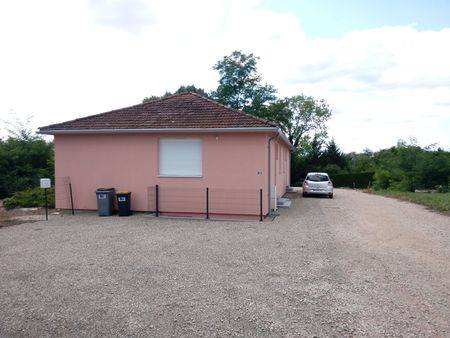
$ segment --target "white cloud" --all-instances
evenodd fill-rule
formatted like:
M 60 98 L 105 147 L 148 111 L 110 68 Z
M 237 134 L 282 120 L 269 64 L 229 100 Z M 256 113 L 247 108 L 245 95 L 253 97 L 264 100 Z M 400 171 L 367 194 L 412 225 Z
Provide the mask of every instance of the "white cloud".
M 115 28 L 127 31 L 131 33 L 139 33 L 144 27 L 153 23 L 153 18 L 145 3 L 141 0 L 129 0 L 125 1 L 119 0 L 88 0 L 88 4 L 92 9 L 96 22 L 106 26 Z
M 339 39 L 307 39 L 300 27 L 299 19 L 291 13 L 276 13 L 258 9 L 259 1 L 196 0 L 190 1 L 126 1 L 110 0 L 78 2 L 63 2 L 54 0 L 4 2 L 0 3 L 0 42 L 3 50 L 0 56 L 0 113 L 3 117 L 11 108 L 22 116 L 35 115 L 35 127 L 138 103 L 143 97 L 175 90 L 182 84 L 192 84 L 210 90 L 216 88 L 218 76 L 211 66 L 235 49 L 260 56 L 259 68 L 264 80 L 278 88 L 281 97 L 303 93 L 326 99 L 336 113 L 330 123 L 330 133 L 345 151 L 392 146 L 400 138 L 417 137 L 421 145 L 438 142 L 445 147 L 450 147 L 450 121 L 448 99 L 450 95 L 450 49 L 446 43 L 450 38 L 450 28 L 437 32 L 419 32 L 414 26 L 381 28 L 348 33 Z
M 438 32 L 420 32 L 411 26 L 406 27 L 388 27 L 346 34 L 340 39 L 312 41 L 305 41 L 303 60 L 294 65 L 290 78 L 277 80 L 281 83 L 290 83 L 285 87 L 290 96 L 298 90 L 326 98 L 332 107 L 339 111 L 332 119 L 330 126 L 330 133 L 345 150 L 360 150 L 366 147 L 377 149 L 394 145 L 399 138 L 408 139 L 412 136 L 416 136 L 422 145 L 439 142 L 441 146 L 450 148 L 450 113 L 445 103 L 450 94 L 450 68 L 447 63 L 450 58 L 450 48 L 443 41 L 450 41 L 450 29 L 445 29 Z

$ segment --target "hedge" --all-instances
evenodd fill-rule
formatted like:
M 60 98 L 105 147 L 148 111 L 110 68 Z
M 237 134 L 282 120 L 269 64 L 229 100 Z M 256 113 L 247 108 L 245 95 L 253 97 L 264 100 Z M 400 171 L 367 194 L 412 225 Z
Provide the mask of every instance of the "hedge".
M 334 187 L 345 187 L 363 189 L 368 188 L 373 182 L 374 172 L 364 172 L 362 173 L 340 174 L 333 175 L 331 178 L 333 182 Z
M 44 189 L 40 188 L 32 188 L 32 189 L 21 191 L 15 193 L 10 197 L 3 200 L 3 204 L 6 209 L 9 209 L 17 207 L 45 207 L 45 196 Z M 55 196 L 54 187 L 47 189 L 47 193 L 48 207 L 54 208 L 55 204 Z

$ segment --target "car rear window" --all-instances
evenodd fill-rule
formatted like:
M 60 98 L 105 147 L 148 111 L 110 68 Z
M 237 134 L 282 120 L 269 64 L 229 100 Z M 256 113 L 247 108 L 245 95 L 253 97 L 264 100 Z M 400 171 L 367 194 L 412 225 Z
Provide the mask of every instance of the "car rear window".
M 329 180 L 328 176 L 326 175 L 319 174 L 316 174 L 312 175 L 308 175 L 306 179 L 306 180 L 316 182 L 324 182 Z

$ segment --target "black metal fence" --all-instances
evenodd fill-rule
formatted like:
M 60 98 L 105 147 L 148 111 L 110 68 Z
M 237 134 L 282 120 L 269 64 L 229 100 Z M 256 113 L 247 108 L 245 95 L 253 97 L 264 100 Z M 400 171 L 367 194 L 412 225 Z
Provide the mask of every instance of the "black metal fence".
M 207 219 L 215 218 L 218 219 L 224 218 L 239 219 L 256 219 L 263 221 L 264 217 L 263 212 L 263 200 L 262 189 L 240 189 L 212 188 L 208 187 L 202 188 L 176 187 L 171 187 L 157 185 L 148 187 L 148 198 L 149 204 L 148 209 L 157 216 L 163 215 L 182 216 L 191 216 L 203 217 Z

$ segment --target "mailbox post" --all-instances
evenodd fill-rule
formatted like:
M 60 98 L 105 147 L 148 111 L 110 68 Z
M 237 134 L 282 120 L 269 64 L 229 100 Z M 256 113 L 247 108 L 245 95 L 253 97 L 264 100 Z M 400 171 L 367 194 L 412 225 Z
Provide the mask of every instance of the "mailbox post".
M 40 188 L 42 188 L 44 189 L 45 199 L 46 220 L 47 222 L 48 220 L 48 211 L 47 194 L 47 189 L 51 187 L 51 179 L 49 178 L 41 178 L 40 181 Z

